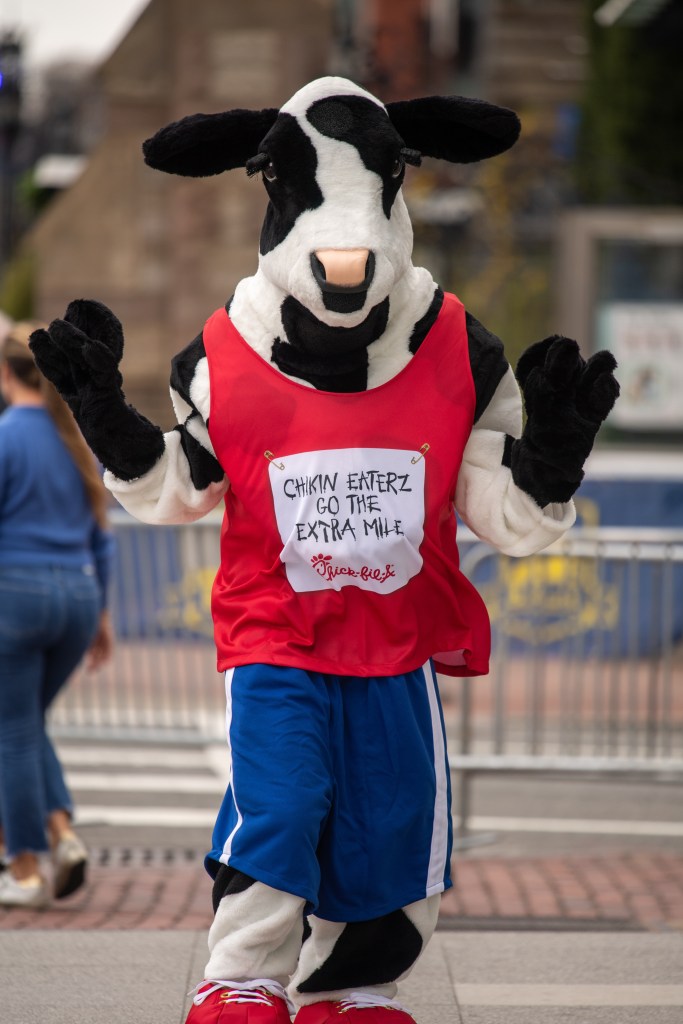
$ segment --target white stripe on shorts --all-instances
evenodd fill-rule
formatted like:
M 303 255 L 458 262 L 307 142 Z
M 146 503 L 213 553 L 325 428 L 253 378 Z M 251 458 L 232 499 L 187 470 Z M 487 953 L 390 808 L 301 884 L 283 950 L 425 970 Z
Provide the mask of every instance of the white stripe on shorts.
M 448 782 L 446 772 L 446 750 L 435 675 L 431 662 L 427 662 L 423 667 L 431 714 L 434 754 L 434 762 L 436 785 L 432 839 L 426 889 L 427 896 L 443 891 L 448 845 Z
M 232 785 L 232 797 L 237 815 L 237 823 L 225 841 L 220 859 L 221 863 L 228 864 L 233 840 L 243 820 L 237 802 L 233 772 L 233 765 L 230 732 L 232 717 L 232 682 L 235 669 L 231 668 L 225 671 L 226 711 L 225 721 L 226 725 L 226 734 L 228 750 L 228 785 Z

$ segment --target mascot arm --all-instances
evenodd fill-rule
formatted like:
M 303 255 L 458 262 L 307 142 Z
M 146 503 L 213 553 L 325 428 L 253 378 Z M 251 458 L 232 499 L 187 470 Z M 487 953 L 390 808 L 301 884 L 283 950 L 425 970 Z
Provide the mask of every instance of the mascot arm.
M 204 417 L 193 400 L 202 401 L 204 377 L 208 397 L 208 374 L 202 375 L 202 360 L 206 364 L 200 335 L 175 361 L 172 389 L 180 425 L 166 434 L 125 401 L 119 365 L 123 352 L 123 334 L 120 322 L 105 305 L 88 299 L 71 302 L 63 320 L 54 320 L 47 329 L 34 332 L 29 342 L 38 366 L 67 402 L 90 448 L 105 468 L 105 485 L 130 513 L 143 521 L 155 523 L 185 522 L 200 518 L 218 503 L 228 485 L 214 455 L 207 434 L 208 405 Z
M 164 449 L 162 456 L 147 473 L 133 480 L 122 480 L 110 471 L 105 474 L 104 482 L 119 503 L 131 514 L 142 521 L 155 524 L 170 524 L 196 521 L 208 513 L 221 501 L 228 487 L 228 481 L 214 453 L 207 429 L 210 391 L 208 369 L 201 333 L 172 361 L 170 391 L 178 426 L 163 435 Z
M 515 480 L 507 457 L 511 441 L 522 436 L 522 402 L 519 385 L 504 355 L 502 343 L 468 314 L 467 321 L 470 360 L 476 395 L 475 424 L 465 449 L 456 490 L 456 509 L 463 522 L 478 536 L 506 554 L 520 556 L 531 554 L 547 546 L 563 534 L 576 521 L 573 501 L 550 501 L 542 506 Z

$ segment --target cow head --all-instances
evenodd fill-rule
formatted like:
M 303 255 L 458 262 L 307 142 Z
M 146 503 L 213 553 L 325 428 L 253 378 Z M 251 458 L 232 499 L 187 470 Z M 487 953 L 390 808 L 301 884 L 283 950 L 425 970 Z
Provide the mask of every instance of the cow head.
M 250 175 L 260 171 L 269 200 L 260 240 L 259 271 L 285 296 L 291 296 L 320 321 L 334 327 L 353 327 L 388 298 L 411 264 L 412 228 L 401 190 L 406 163 L 418 163 L 422 155 L 463 163 L 491 157 L 511 147 L 519 134 L 519 122 L 514 112 L 478 100 L 460 97 L 431 97 L 385 104 L 347 79 L 327 76 L 303 87 L 279 110 L 233 110 L 221 113 L 191 115 L 162 129 L 144 144 L 145 161 L 152 167 L 179 175 L 206 176 L 243 166 Z

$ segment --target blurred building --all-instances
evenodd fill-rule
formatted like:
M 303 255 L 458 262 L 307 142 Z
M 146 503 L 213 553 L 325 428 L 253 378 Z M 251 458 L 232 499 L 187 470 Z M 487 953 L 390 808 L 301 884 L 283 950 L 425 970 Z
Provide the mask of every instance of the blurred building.
M 236 171 L 209 179 L 177 179 L 144 167 L 140 143 L 168 122 L 192 112 L 278 105 L 312 77 L 333 72 L 354 78 L 386 101 L 433 93 L 473 94 L 516 109 L 524 124 L 520 142 L 506 155 L 480 165 L 457 166 L 429 160 L 406 178 L 406 194 L 416 230 L 416 262 L 426 264 L 443 285 L 458 292 L 472 311 L 503 338 L 512 363 L 527 344 L 557 329 L 576 334 L 588 348 L 596 343 L 589 276 L 579 276 L 566 229 L 560 278 L 553 275 L 561 213 L 578 201 L 573 174 L 580 106 L 589 70 L 587 56 L 596 7 L 606 27 L 627 19 L 658 25 L 679 3 L 675 0 L 448 0 L 256 0 L 247 6 L 234 0 L 153 0 L 93 80 L 64 75 L 54 81 L 54 143 L 36 169 L 36 180 L 63 193 L 51 202 L 26 240 L 31 251 L 35 314 L 47 320 L 61 313 L 72 297 L 93 296 L 109 304 L 123 321 L 127 339 L 124 372 L 129 399 L 164 426 L 171 423 L 165 383 L 171 356 L 196 335 L 207 315 L 230 295 L 238 279 L 254 271 L 265 198 L 259 183 Z M 82 149 L 91 149 L 84 165 L 77 155 Z
M 218 0 L 153 0 L 99 72 L 104 105 L 104 133 L 78 179 L 50 204 L 26 240 L 33 254 L 35 315 L 46 320 L 60 315 L 71 298 L 92 296 L 108 304 L 123 321 L 126 337 L 124 373 L 128 398 L 158 422 L 168 426 L 171 414 L 166 388 L 170 357 L 197 334 L 210 312 L 226 300 L 239 279 L 254 270 L 265 203 L 260 183 L 237 172 L 210 179 L 181 179 L 150 170 L 142 163 L 141 142 L 167 123 L 196 111 L 211 112 L 232 107 L 275 107 L 308 80 L 326 72 L 331 35 L 331 6 L 319 0 L 253 0 L 249 5 Z
M 350 75 L 386 100 L 449 91 L 478 95 L 519 109 L 525 123 L 525 138 L 513 162 L 515 201 L 504 211 L 494 203 L 490 211 L 493 228 L 477 219 L 483 205 L 474 185 L 479 171 L 433 164 L 412 178 L 408 190 L 418 233 L 417 259 L 428 264 L 447 287 L 459 287 L 473 266 L 460 256 L 463 226 L 484 237 L 473 258 L 495 267 L 496 230 L 510 238 L 509 212 L 515 207 L 515 235 L 533 222 L 546 241 L 549 233 L 547 210 L 559 201 L 549 165 L 557 162 L 556 143 L 567 106 L 576 102 L 581 70 L 580 0 L 498 0 L 489 4 L 467 0 L 352 0 L 258 0 L 248 5 L 222 0 L 153 0 L 98 74 L 98 88 L 103 95 L 104 133 L 78 180 L 51 204 L 31 233 L 36 315 L 47 320 L 60 314 L 73 296 L 94 296 L 109 304 L 124 322 L 127 340 L 124 370 L 129 398 L 161 423 L 168 423 L 169 406 L 162 386 L 171 355 L 195 335 L 210 311 L 227 299 L 238 279 L 254 270 L 265 197 L 257 183 L 236 172 L 205 181 L 168 178 L 143 166 L 140 143 L 165 123 L 192 112 L 278 105 L 308 79 L 330 72 Z M 36 169 L 53 181 L 79 173 L 76 163 L 52 160 Z M 483 305 L 497 298 L 485 286 L 474 302 Z M 505 278 L 513 273 L 513 264 L 505 253 Z
M 99 142 L 103 129 L 102 97 L 97 69 L 90 62 L 70 60 L 59 60 L 51 63 L 41 69 L 39 83 L 35 83 L 32 101 L 34 108 L 30 132 L 34 152 L 41 156 L 45 154 L 76 155 L 90 151 Z
M 548 166 L 557 161 L 556 146 L 567 106 L 575 103 L 582 69 L 581 0 L 498 0 L 489 4 L 467 0 L 352 0 L 258 0 L 248 5 L 222 0 L 153 0 L 99 72 L 98 87 L 103 97 L 104 133 L 77 180 L 49 206 L 31 233 L 36 315 L 47 320 L 60 314 L 73 296 L 94 296 L 109 304 L 124 322 L 127 340 L 124 370 L 129 399 L 164 424 L 170 415 L 163 381 L 171 355 L 195 335 L 209 312 L 229 296 L 236 282 L 256 266 L 258 236 L 265 203 L 261 188 L 238 172 L 203 181 L 168 178 L 143 166 L 140 143 L 165 123 L 191 112 L 278 105 L 308 79 L 330 72 L 350 75 L 386 100 L 449 91 L 478 95 L 519 109 L 525 123 L 525 139 L 514 159 L 517 197 L 509 210 L 491 209 L 494 230 L 510 237 L 509 211 L 515 208 L 515 235 L 524 230 L 549 235 L 547 210 L 559 201 Z M 482 203 L 476 187 L 478 171 L 430 164 L 408 186 L 418 237 L 417 256 L 449 287 L 458 287 L 473 267 L 459 256 L 463 226 L 484 236 L 474 258 L 494 267 L 496 242 L 490 226 L 480 223 Z M 67 181 L 82 168 L 62 158 L 74 149 L 68 139 L 58 155 L 36 167 L 43 181 Z M 53 101 L 65 107 L 72 94 L 61 85 Z M 484 287 L 481 303 L 491 299 Z

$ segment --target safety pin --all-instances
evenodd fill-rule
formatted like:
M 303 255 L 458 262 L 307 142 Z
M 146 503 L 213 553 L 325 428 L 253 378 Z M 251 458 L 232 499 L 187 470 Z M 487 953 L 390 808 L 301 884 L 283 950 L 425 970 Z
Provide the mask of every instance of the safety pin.
M 415 464 L 421 460 L 430 448 L 430 446 L 428 443 L 424 443 L 421 447 L 417 456 L 411 459 L 411 464 Z
M 274 466 L 280 470 L 286 469 L 284 463 L 275 461 L 275 456 L 273 452 L 269 450 L 264 451 L 264 455 Z

